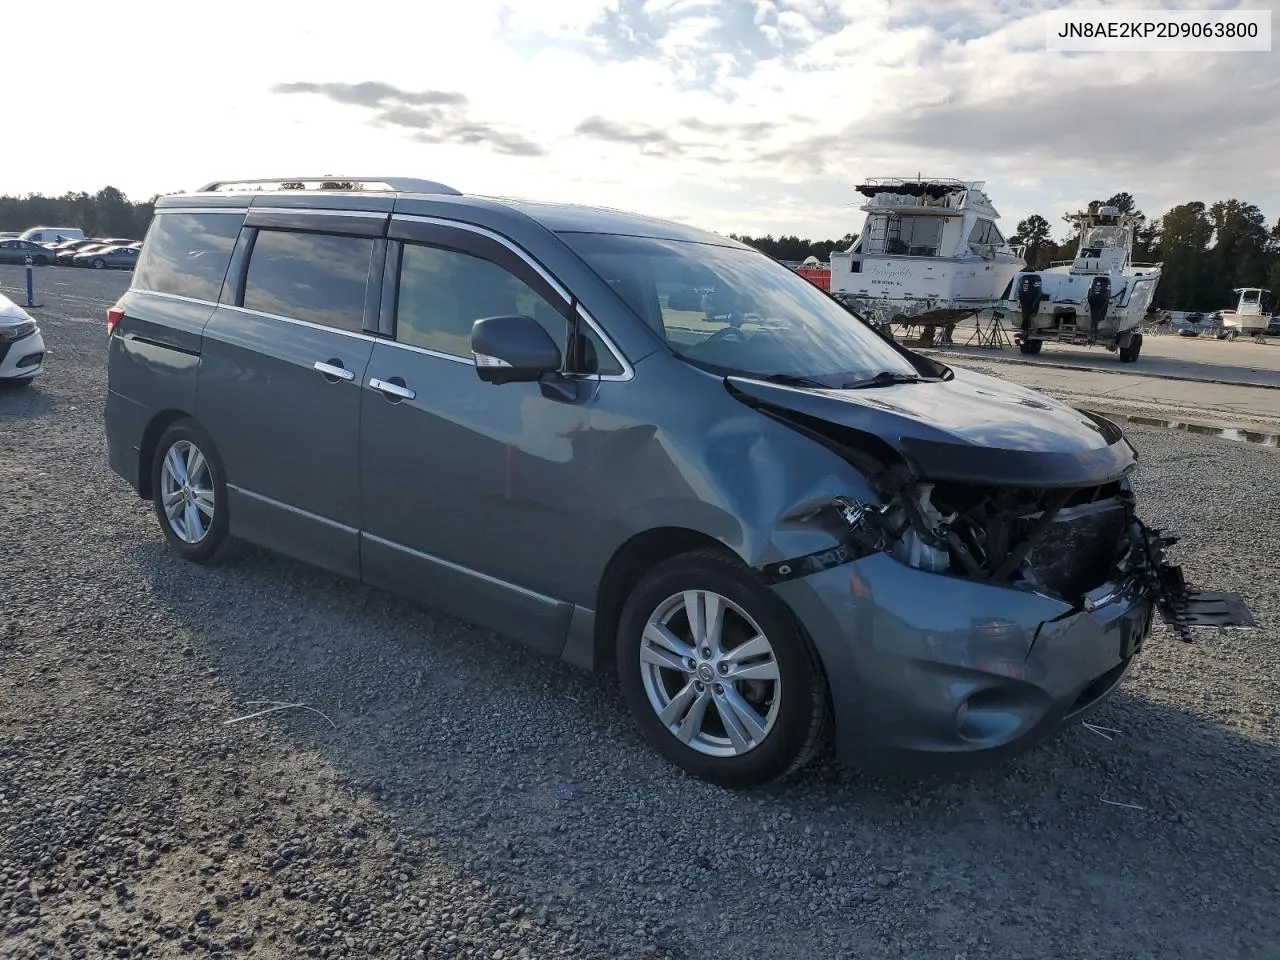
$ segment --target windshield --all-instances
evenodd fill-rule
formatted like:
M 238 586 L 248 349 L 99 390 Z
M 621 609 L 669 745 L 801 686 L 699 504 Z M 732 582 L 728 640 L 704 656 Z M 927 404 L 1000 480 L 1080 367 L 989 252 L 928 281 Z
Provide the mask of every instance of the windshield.
M 1106 247 L 1127 248 L 1129 231 L 1126 227 L 1105 225 L 1100 225 L 1089 228 L 1085 232 L 1082 247 Z
M 850 313 L 802 277 L 757 251 L 697 242 L 664 240 L 604 234 L 566 233 L 561 236 L 681 358 L 719 373 L 813 381 L 814 386 L 837 387 L 885 373 L 918 376 L 918 372 L 901 354 Z

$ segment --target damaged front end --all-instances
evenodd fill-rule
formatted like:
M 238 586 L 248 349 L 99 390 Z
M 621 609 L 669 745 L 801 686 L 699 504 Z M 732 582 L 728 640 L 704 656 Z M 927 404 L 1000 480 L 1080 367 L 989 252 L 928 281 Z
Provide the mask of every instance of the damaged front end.
M 1137 516 L 1134 496 L 1126 474 L 1100 483 L 1065 487 L 1006 485 L 925 478 L 881 444 L 841 448 L 844 457 L 859 467 L 882 499 L 874 504 L 839 496 L 809 516 L 839 539 L 836 547 L 758 567 L 758 573 L 771 585 L 806 576 L 882 552 L 915 569 L 1033 593 L 1065 602 L 1075 611 L 1093 612 L 1116 600 L 1137 593 L 1148 595 L 1167 624 L 1188 643 L 1194 627 L 1254 626 L 1252 618 L 1240 595 L 1199 590 L 1186 584 L 1181 567 L 1168 562 L 1166 550 L 1178 540 L 1144 524 Z M 828 445 L 843 437 L 822 431 Z M 815 426 L 784 418 L 809 432 Z M 971 458 L 982 458 L 984 451 L 973 448 Z

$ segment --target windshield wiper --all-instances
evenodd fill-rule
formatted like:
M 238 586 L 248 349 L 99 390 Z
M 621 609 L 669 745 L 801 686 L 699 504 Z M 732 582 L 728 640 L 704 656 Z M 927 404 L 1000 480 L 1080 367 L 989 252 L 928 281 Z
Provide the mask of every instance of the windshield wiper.
M 811 378 L 783 373 L 776 373 L 760 377 L 765 381 L 782 385 L 826 389 L 834 389 L 830 385 Z
M 907 374 L 889 371 L 883 371 L 870 378 L 845 384 L 842 389 L 861 389 L 883 387 L 894 385 L 924 382 L 924 378 L 915 374 Z

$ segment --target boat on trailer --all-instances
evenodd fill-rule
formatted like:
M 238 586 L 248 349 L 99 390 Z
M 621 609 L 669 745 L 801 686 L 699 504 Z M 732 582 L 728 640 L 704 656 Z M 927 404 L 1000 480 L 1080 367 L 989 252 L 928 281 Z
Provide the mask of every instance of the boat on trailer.
M 1096 203 L 1070 218 L 1079 230 L 1079 246 L 1074 260 L 1053 262 L 1047 270 L 1019 272 L 1010 284 L 1003 307 L 1022 354 L 1038 354 L 1045 342 L 1093 345 L 1099 343 L 1117 354 L 1122 362 L 1136 362 L 1141 350 L 1143 322 L 1162 274 L 1161 264 L 1132 262 L 1135 220 L 1114 207 Z
M 923 177 L 912 179 L 891 177 L 871 178 L 855 187 L 868 201 L 859 208 L 865 213 L 862 229 L 850 249 L 832 252 L 826 282 L 831 294 L 883 328 L 922 326 L 923 340 L 932 342 L 937 327 L 950 328 L 984 310 L 994 310 L 1011 278 L 1024 267 L 1023 247 L 1010 245 L 995 225 L 1000 216 L 985 191 L 985 182 Z
M 1269 308 L 1270 291 L 1262 288 L 1236 288 L 1233 292 L 1239 296 L 1236 308 L 1219 311 L 1218 339 L 1234 339 L 1238 336 L 1251 336 L 1257 339 L 1264 336 L 1270 323 Z

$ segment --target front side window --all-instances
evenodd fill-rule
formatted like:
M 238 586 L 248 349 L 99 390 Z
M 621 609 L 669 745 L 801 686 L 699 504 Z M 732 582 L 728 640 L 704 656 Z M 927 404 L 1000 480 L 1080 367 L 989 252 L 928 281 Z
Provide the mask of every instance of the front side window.
M 243 214 L 217 213 L 180 214 L 159 212 L 153 219 L 133 279 L 133 288 L 216 302 L 244 218 Z M 90 249 L 92 245 L 87 244 L 81 249 Z
M 993 221 L 983 218 L 978 218 L 970 232 L 969 239 L 970 243 L 981 245 L 998 245 L 1003 243 L 1003 238 Z
M 912 376 L 919 373 L 903 356 L 856 317 L 798 274 L 755 250 L 704 243 L 588 233 L 562 233 L 561 237 L 619 296 L 638 317 L 662 336 L 678 356 L 712 371 L 761 377 L 802 378 L 835 388 L 886 372 Z
M 546 330 L 563 354 L 567 353 L 569 325 L 562 312 L 504 267 L 482 257 L 444 248 L 408 243 L 403 247 L 396 312 L 396 341 L 457 357 L 471 358 L 471 331 L 475 321 L 486 317 L 523 315 L 533 318 Z M 585 361 L 577 367 L 577 372 L 609 374 L 622 372 L 620 365 L 589 330 L 584 346 Z
M 351 332 L 362 332 L 365 300 L 374 241 L 366 237 L 294 232 L 262 229 L 253 244 L 246 277 L 243 304 L 244 308 Z

